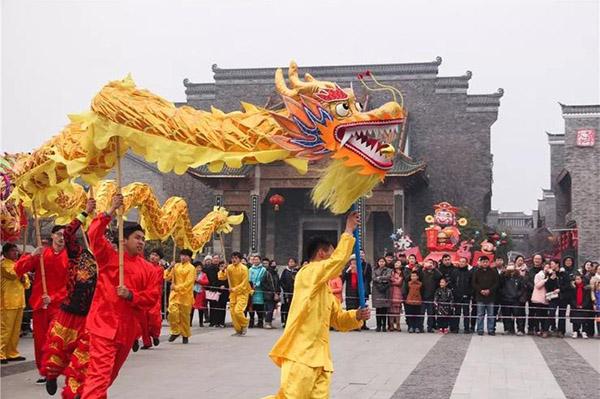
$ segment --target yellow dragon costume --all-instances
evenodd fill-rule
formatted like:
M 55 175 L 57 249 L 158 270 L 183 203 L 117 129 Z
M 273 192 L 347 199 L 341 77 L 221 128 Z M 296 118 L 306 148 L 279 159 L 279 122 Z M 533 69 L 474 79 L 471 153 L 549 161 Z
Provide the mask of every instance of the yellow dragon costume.
M 290 86 L 286 85 L 282 70 L 278 69 L 275 75 L 275 86 L 285 105 L 284 110 L 272 111 L 242 102 L 243 111 L 226 113 L 214 108 L 209 113 L 186 106 L 178 108 L 168 101 L 148 91 L 137 88 L 131 77 L 108 83 L 92 100 L 90 111 L 69 117 L 71 122 L 59 133 L 34 152 L 15 157 L 9 181 L 5 178 L 0 184 L 14 186 L 9 198 L 30 209 L 35 199 L 39 215 L 52 214 L 58 209 L 66 209 L 62 204 L 76 201 L 78 194 L 72 179 L 79 178 L 90 184 L 96 184 L 115 164 L 118 138 L 121 155 L 130 150 L 143 157 L 146 161 L 155 162 L 161 171 L 182 174 L 189 168 L 207 164 L 211 171 L 218 171 L 224 166 L 238 168 L 246 164 L 286 162 L 302 173 L 307 171 L 310 162 L 328 157 L 332 160 L 323 172 L 311 195 L 315 206 L 323 206 L 338 214 L 346 212 L 359 197 L 366 195 L 382 180 L 393 165 L 394 147 L 389 143 L 405 121 L 406 114 L 402 105 L 394 101 L 365 112 L 351 89 L 342 89 L 335 83 L 317 80 L 307 73 L 302 80 L 298 75 L 298 66 L 291 61 L 288 74 Z

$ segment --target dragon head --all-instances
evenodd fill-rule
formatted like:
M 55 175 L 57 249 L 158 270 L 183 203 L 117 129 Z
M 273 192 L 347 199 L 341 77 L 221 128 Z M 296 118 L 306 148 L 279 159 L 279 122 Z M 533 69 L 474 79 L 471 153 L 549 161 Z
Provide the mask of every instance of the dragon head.
M 287 87 L 281 68 L 276 71 L 275 80 L 276 88 L 281 96 L 286 109 L 282 112 L 272 112 L 273 117 L 283 129 L 283 134 L 272 136 L 272 140 L 299 157 L 311 160 L 317 160 L 329 155 L 333 161 L 329 166 L 313 191 L 313 202 L 317 205 L 323 205 L 329 208 L 335 213 L 343 213 L 360 197 L 368 194 L 376 184 L 382 181 L 386 174 L 393 166 L 395 150 L 391 144 L 400 131 L 406 116 L 403 107 L 396 102 L 390 102 L 367 112 L 356 98 L 352 89 L 342 89 L 335 83 L 317 80 L 308 73 L 302 81 L 298 76 L 298 66 L 292 61 L 289 68 L 288 76 L 291 86 Z

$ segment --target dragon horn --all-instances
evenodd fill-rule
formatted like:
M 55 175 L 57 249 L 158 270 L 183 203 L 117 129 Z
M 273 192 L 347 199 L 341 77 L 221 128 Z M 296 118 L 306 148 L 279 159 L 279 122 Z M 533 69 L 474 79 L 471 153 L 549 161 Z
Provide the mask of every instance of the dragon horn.
M 281 94 L 282 95 L 289 97 L 294 97 L 298 95 L 298 90 L 296 89 L 289 89 L 286 84 L 285 81 L 282 70 L 281 68 L 278 68 L 275 73 L 275 84 L 277 92 Z

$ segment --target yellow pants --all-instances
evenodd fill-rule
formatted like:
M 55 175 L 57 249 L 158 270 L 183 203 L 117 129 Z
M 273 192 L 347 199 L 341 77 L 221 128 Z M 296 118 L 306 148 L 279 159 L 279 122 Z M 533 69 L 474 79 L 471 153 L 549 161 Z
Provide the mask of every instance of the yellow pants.
M 4 309 L 0 311 L 1 315 L 0 347 L 0 359 L 7 359 L 19 357 L 20 355 L 17 349 L 19 340 L 23 315 L 23 308 L 18 309 Z
M 170 303 L 168 307 L 168 313 L 169 311 L 168 319 L 170 327 L 170 334 L 175 335 L 181 335 L 184 337 L 191 337 L 190 319 L 192 306 L 190 305 L 184 305 L 177 303 Z
M 238 296 L 233 294 L 230 297 L 230 312 L 234 328 L 236 332 L 240 332 L 249 325 L 249 319 L 243 314 L 246 309 L 248 301 L 248 295 L 242 295 Z
M 317 368 L 313 368 L 300 363 L 288 360 L 284 360 L 281 369 L 281 374 L 280 389 L 276 395 L 266 397 L 263 399 L 312 399 L 329 398 L 329 391 L 331 380 L 332 372 L 324 371 L 322 367 Z

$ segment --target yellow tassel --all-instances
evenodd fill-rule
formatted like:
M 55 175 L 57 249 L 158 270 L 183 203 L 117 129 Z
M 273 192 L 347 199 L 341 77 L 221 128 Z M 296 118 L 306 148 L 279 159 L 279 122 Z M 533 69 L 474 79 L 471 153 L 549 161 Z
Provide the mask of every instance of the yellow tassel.
M 315 206 L 328 208 L 335 214 L 342 214 L 348 211 L 353 204 L 362 196 L 370 196 L 373 188 L 382 181 L 381 175 L 364 175 L 358 174 L 362 167 L 349 167 L 344 165 L 344 160 L 337 159 L 332 161 L 324 171 L 322 177 L 318 181 L 311 194 L 312 201 Z

